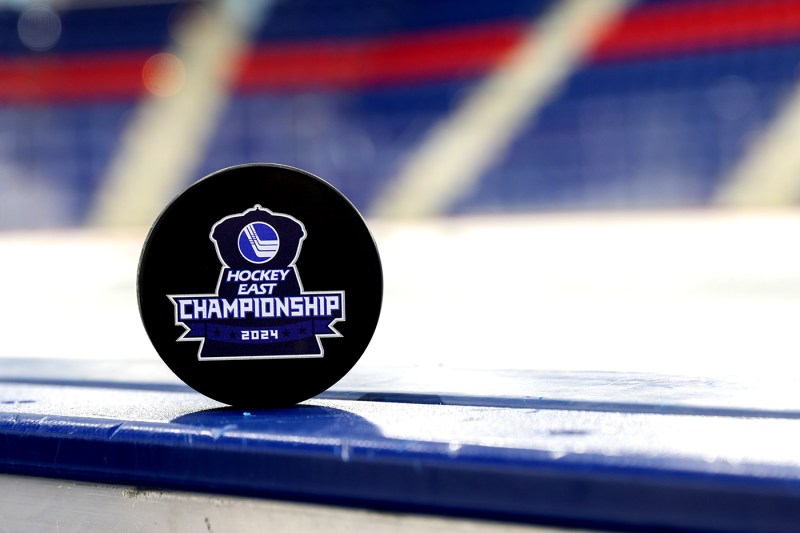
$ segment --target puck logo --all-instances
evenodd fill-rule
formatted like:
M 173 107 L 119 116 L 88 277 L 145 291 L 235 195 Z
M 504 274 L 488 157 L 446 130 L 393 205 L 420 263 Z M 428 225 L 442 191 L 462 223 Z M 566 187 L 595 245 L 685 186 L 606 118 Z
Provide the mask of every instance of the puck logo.
M 255 222 L 249 224 L 242 229 L 239 236 L 239 249 L 243 257 L 249 261 L 258 264 L 268 262 L 277 254 L 280 243 L 279 237 L 273 227 L 263 222 Z
M 175 322 L 187 330 L 176 340 L 200 342 L 198 360 L 213 360 L 322 357 L 325 353 L 320 338 L 342 336 L 334 327 L 336 321 L 345 320 L 344 291 L 314 292 L 305 291 L 295 263 L 300 255 L 302 244 L 307 235 L 304 224 L 288 214 L 276 213 L 257 205 L 251 209 L 225 217 L 213 225 L 209 237 L 214 244 L 221 267 L 216 292 L 212 294 L 167 295 L 174 306 Z

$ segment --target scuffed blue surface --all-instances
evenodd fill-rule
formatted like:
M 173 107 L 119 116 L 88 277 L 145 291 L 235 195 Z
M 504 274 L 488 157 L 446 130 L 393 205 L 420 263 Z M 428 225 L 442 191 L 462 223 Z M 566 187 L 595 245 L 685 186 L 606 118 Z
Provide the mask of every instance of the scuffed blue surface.
M 691 390 L 702 405 L 704 384 L 675 378 L 680 393 L 669 392 L 668 380 L 653 377 L 625 382 L 626 375 L 594 375 L 595 387 L 605 387 L 615 404 L 591 398 L 598 392 L 583 392 L 591 381 L 577 373 L 571 387 L 583 403 L 549 410 L 544 403 L 493 405 L 443 382 L 450 394 L 408 393 L 400 402 L 392 400 L 390 383 L 367 394 L 358 384 L 387 382 L 388 373 L 363 370 L 349 388 L 341 385 L 319 398 L 290 409 L 266 411 L 229 409 L 186 388 L 161 382 L 162 389 L 142 378 L 118 388 L 112 380 L 98 381 L 113 370 L 106 364 L 80 363 L 88 381 L 46 382 L 36 374 L 41 362 L 27 363 L 13 360 L 0 374 L 0 471 L 165 488 L 248 495 L 386 509 L 576 525 L 723 531 L 792 531 L 800 520 L 800 459 L 793 444 L 800 441 L 800 419 L 785 412 L 691 411 Z M 636 412 L 618 401 L 625 398 L 634 406 L 637 387 L 647 396 L 658 383 L 667 392 L 664 412 Z M 553 375 L 540 378 L 541 400 L 569 397 L 569 379 Z M 687 403 L 685 411 L 669 411 L 669 404 Z M 397 384 L 403 384 L 404 372 L 396 368 Z M 488 371 L 488 383 L 499 377 Z M 435 402 L 437 396 L 450 405 Z

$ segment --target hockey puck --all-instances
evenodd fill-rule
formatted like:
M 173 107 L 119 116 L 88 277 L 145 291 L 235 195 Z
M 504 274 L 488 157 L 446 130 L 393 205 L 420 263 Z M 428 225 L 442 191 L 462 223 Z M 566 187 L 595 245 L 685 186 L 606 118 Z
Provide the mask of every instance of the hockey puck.
M 291 167 L 267 164 L 249 164 L 224 169 L 196 182 L 172 201 L 156 220 L 144 244 L 138 269 L 137 291 L 140 314 L 150 341 L 169 368 L 191 388 L 217 401 L 239 407 L 279 407 L 295 404 L 321 393 L 342 378 L 362 356 L 376 328 L 381 307 L 383 286 L 381 263 L 375 243 L 360 213 L 340 192 L 320 178 Z

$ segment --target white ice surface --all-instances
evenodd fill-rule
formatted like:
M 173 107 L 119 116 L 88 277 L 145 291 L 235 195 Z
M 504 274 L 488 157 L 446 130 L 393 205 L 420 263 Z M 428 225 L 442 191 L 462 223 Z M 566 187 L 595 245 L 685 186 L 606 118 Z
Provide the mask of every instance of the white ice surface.
M 383 260 L 386 290 L 378 331 L 359 365 L 640 372 L 705 376 L 734 375 L 793 376 L 800 353 L 800 337 L 797 326 L 800 315 L 800 211 L 760 212 L 697 211 L 650 214 L 598 214 L 452 218 L 415 222 L 369 221 Z M 144 233 L 76 233 L 9 233 L 0 235 L 0 357 L 119 359 L 157 358 L 140 323 L 135 295 L 135 275 Z

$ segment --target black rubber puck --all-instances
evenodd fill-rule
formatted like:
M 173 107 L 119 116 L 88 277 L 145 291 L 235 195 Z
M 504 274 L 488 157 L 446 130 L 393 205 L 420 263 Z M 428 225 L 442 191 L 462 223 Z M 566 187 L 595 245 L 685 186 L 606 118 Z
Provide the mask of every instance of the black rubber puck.
M 158 218 L 146 239 L 139 265 L 137 288 L 140 313 L 147 333 L 156 350 L 171 370 L 194 390 L 221 402 L 239 407 L 282 407 L 311 398 L 333 385 L 352 368 L 364 352 L 376 328 L 381 307 L 383 287 L 381 264 L 375 243 L 361 215 L 341 193 L 321 179 L 292 167 L 264 164 L 250 164 L 223 169 L 195 183 L 175 199 Z

